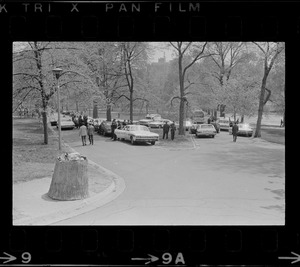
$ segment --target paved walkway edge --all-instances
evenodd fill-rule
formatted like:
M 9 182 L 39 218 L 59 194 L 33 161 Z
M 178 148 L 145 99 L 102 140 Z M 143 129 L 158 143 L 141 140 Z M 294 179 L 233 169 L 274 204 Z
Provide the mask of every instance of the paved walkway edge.
M 99 169 L 107 175 L 108 175 L 112 178 L 112 182 L 110 186 L 103 191 L 97 194 L 92 197 L 82 200 L 75 200 L 74 205 L 70 208 L 63 209 L 45 216 L 37 217 L 25 218 L 13 221 L 13 225 L 49 225 L 82 214 L 100 207 L 112 201 L 118 197 L 126 188 L 124 179 L 118 175 L 107 169 L 88 159 L 88 163 Z M 72 151 L 77 152 L 71 147 L 65 143 Z

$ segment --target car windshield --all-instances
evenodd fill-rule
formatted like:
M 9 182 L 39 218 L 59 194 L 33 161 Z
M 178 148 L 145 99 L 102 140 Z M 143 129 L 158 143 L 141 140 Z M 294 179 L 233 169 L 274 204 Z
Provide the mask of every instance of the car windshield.
M 211 129 L 214 127 L 211 125 L 202 125 L 204 124 L 200 125 L 199 124 L 198 128 L 205 129 Z
M 241 128 L 248 128 L 246 129 L 250 128 L 250 125 L 248 124 L 239 124 L 238 127 Z
M 129 129 L 131 131 L 149 131 L 149 128 L 145 126 L 137 125 L 133 125 L 135 126 L 130 126 Z

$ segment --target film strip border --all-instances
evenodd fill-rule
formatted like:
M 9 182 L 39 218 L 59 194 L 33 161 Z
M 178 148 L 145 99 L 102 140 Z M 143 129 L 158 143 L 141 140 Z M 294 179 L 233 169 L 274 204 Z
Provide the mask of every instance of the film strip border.
M 283 265 L 300 260 L 299 252 L 300 248 L 300 232 L 283 230 L 283 227 L 204 227 L 200 228 L 194 227 L 105 227 L 86 227 L 80 228 L 76 227 L 64 228 L 14 228 L 1 237 L 8 241 L 5 252 L 15 258 L 11 263 L 20 264 L 93 264 L 104 265 L 108 264 L 115 265 L 121 264 L 130 265 L 153 263 L 160 265 L 167 265 L 224 264 L 246 265 L 258 264 L 262 265 L 269 264 Z
M 229 2 L 221 1 L 201 2 L 189 1 L 155 2 L 145 1 L 138 2 L 134 1 L 130 2 L 111 1 L 69 2 L 47 1 L 49 2 L 0 2 L 0 20 L 1 34 L 9 38 L 21 40 L 37 39 L 44 40 L 72 40 L 76 39 L 85 40 L 129 39 L 140 40 L 168 40 L 180 37 L 181 39 L 208 40 L 216 39 L 237 40 L 251 39 L 260 40 L 275 40 L 293 38 L 300 38 L 300 16 L 298 11 L 300 7 L 299 2 L 245 2 Z

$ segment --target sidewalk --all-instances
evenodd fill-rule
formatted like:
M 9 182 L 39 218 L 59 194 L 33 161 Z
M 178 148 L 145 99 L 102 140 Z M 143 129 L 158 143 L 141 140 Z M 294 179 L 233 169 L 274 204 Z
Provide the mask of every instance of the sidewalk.
M 49 190 L 52 178 L 53 177 L 45 177 L 40 179 L 36 179 L 24 182 L 18 182 L 13 184 L 13 225 L 47 225 L 84 213 L 102 206 L 118 197 L 125 189 L 124 179 L 90 160 L 87 154 L 88 161 L 89 193 L 88 198 L 82 200 L 66 201 L 60 201 L 51 199 L 47 194 Z M 75 152 L 71 147 L 70 149 Z
M 31 181 L 17 183 L 13 185 L 13 225 L 46 225 L 84 213 L 104 205 L 119 196 L 125 188 L 124 180 L 115 174 L 94 163 L 89 161 L 88 171 L 89 181 L 89 192 L 90 196 L 84 200 L 64 201 L 53 200 L 47 196 L 52 177 L 48 177 L 40 179 L 36 179 Z

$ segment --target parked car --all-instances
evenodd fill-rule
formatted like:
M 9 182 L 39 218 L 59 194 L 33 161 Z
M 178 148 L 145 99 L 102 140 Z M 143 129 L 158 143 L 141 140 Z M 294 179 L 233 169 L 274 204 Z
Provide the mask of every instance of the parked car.
M 118 139 L 131 141 L 131 144 L 135 144 L 137 142 L 150 142 L 153 146 L 157 140 L 158 142 L 159 136 L 159 135 L 150 131 L 148 127 L 141 125 L 127 125 L 122 129 L 116 129 L 115 132 L 116 138 Z
M 198 125 L 203 124 L 201 122 L 197 123 L 194 122 L 194 124 L 193 122 L 190 128 L 190 133 L 192 134 L 196 134 L 196 132 Z
M 102 121 L 98 129 L 98 133 L 101 135 L 107 136 L 105 135 L 111 135 L 111 123 L 113 122 L 109 121 L 105 121 L 107 120 L 103 121 Z
M 50 122 L 51 126 L 57 126 L 57 122 L 58 118 L 56 118 L 53 116 L 50 117 Z
M 232 125 L 232 123 L 230 119 L 228 118 L 219 118 L 219 120 L 220 130 L 224 130 L 228 131 L 229 129 Z
M 60 125 L 61 123 L 61 129 L 73 129 L 75 126 L 74 121 L 73 123 L 72 119 L 61 119 Z M 58 129 L 58 124 L 57 127 Z
M 145 118 L 148 119 L 152 119 L 153 120 L 157 119 L 161 119 L 161 115 L 159 114 L 147 114 Z
M 189 120 L 185 121 L 183 121 L 183 126 L 184 126 L 186 131 L 190 131 L 190 130 L 193 125 L 193 123 Z M 176 128 L 178 129 L 179 127 L 179 123 L 177 120 L 175 123 Z
M 196 133 L 196 137 L 205 136 L 209 136 L 213 138 L 214 138 L 217 132 L 216 131 L 215 127 L 211 124 L 198 124 L 197 126 Z
M 253 133 L 253 129 L 249 124 L 245 123 L 239 123 L 238 126 L 238 130 L 239 128 L 237 135 L 240 136 L 244 136 L 251 137 Z M 230 127 L 229 130 L 229 134 L 232 134 L 232 127 Z
M 156 114 L 147 114 L 145 118 L 146 119 L 143 119 L 139 120 L 139 124 L 142 125 L 149 127 L 151 125 L 148 125 L 152 122 L 156 121 L 160 121 L 162 119 L 161 116 L 162 115 Z
M 149 127 L 149 123 L 153 122 L 153 120 L 151 119 L 141 119 L 140 121 L 139 119 L 139 124 L 142 125 Z
M 158 119 L 160 120 L 155 120 L 151 122 L 148 123 L 148 127 L 151 128 L 162 128 L 166 121 L 170 126 L 173 122 L 171 120 L 167 119 Z

